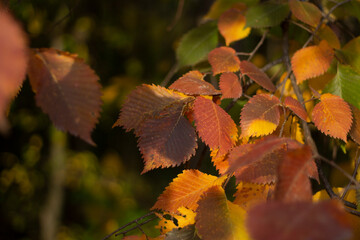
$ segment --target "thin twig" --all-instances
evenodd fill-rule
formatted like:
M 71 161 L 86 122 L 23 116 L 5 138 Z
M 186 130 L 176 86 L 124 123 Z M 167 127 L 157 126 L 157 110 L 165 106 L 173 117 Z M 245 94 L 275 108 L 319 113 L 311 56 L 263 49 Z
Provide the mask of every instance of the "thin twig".
M 349 208 L 345 208 L 346 211 L 356 216 L 359 216 L 360 218 L 360 212 Z
M 355 180 L 356 177 L 360 162 L 360 156 L 359 156 L 356 161 L 354 169 L 352 176 Z M 346 195 L 350 188 L 352 181 L 349 181 L 348 185 L 346 187 L 343 192 L 341 196 L 341 199 L 344 199 Z M 355 158 L 357 156 L 358 152 L 358 150 L 357 150 Z
M 183 11 L 184 5 L 185 0 L 179 0 L 177 10 L 173 21 L 167 28 L 168 31 L 171 31 L 178 22 L 181 16 Z
M 263 67 L 260 69 L 264 72 L 265 72 L 274 66 L 279 64 L 283 62 L 283 58 L 278 58 L 280 59 L 277 59 L 267 64 Z
M 282 136 L 286 122 L 288 119 L 290 115 L 290 114 L 287 116 L 285 116 L 286 114 L 286 110 L 284 106 L 282 106 L 284 114 L 284 122 L 283 123 L 280 130 L 279 137 L 283 137 Z
M 160 84 L 160 86 L 166 87 L 165 86 L 170 82 L 171 79 L 175 74 L 178 69 L 178 65 L 177 63 L 173 65 L 167 74 L 164 79 Z
M 267 33 L 268 35 L 269 30 L 267 30 L 269 29 L 265 30 L 263 34 L 261 39 L 257 45 L 250 54 L 250 55 L 247 60 L 248 61 L 250 61 L 253 57 L 254 55 L 262 45 L 263 44 L 265 39 L 266 39 Z
M 142 230 L 140 226 L 144 225 L 157 218 L 158 217 L 153 217 L 149 219 L 144 221 L 141 223 L 133 222 L 137 225 L 129 229 L 125 230 L 121 232 L 119 232 L 115 234 L 115 237 L 120 235 L 124 235 L 131 231 L 135 230 L 136 229 L 140 229 L 142 232 L 143 233 L 146 235 L 143 230 Z

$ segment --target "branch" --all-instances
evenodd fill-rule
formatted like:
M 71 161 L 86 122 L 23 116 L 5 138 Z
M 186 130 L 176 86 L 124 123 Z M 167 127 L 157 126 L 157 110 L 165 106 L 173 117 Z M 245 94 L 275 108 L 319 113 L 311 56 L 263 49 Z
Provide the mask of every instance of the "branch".
M 179 0 L 177 9 L 175 17 L 173 21 L 167 28 L 168 31 L 171 31 L 177 23 L 179 20 L 181 16 L 183 11 L 184 5 L 185 0 Z
M 360 163 L 360 156 L 359 156 L 356 161 L 354 169 L 352 176 L 354 178 L 356 177 L 357 173 Z M 341 199 L 344 199 L 345 196 L 348 191 L 349 191 L 352 181 L 350 180 L 343 193 L 341 197 Z M 358 154 L 358 151 L 357 152 Z
M 261 39 L 257 45 L 250 54 L 250 55 L 247 60 L 248 61 L 250 61 L 253 57 L 254 55 L 258 50 L 264 42 L 265 39 L 269 31 L 268 29 L 266 30 L 265 30 L 263 34 Z

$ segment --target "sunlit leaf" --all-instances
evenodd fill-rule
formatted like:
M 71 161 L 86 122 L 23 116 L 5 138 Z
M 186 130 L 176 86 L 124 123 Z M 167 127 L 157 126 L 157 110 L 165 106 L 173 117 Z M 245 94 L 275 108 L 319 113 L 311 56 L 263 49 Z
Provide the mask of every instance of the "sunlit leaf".
M 236 41 L 245 38 L 250 34 L 251 29 L 249 28 L 245 28 L 246 19 L 241 10 L 235 8 L 231 8 L 223 13 L 220 17 L 218 23 L 218 27 L 221 34 L 225 39 L 227 47 L 231 42 Z
M 334 56 L 334 52 L 327 42 L 328 41 L 322 40 L 319 45 L 312 46 L 301 49 L 296 52 L 293 56 L 291 60 L 292 67 L 298 84 L 299 84 L 305 80 L 318 76 L 325 73 L 329 68 Z
M 224 190 L 219 186 L 215 186 L 208 189 L 202 196 L 198 203 L 199 205 L 196 217 L 196 228 L 201 239 L 208 240 L 231 240 L 238 239 L 247 240 L 249 237 L 245 227 L 245 218 L 246 212 L 239 206 L 227 200 Z
M 294 112 L 298 117 L 305 121 L 307 121 L 308 117 L 306 110 L 304 108 L 301 103 L 297 100 L 293 98 L 288 96 L 289 97 L 286 97 L 284 101 L 284 105 Z
M 83 60 L 72 54 L 53 49 L 34 49 L 31 54 L 28 71 L 30 82 L 34 91 L 37 104 L 41 107 L 44 112 L 48 114 L 55 126 L 72 134 L 81 138 L 90 144 L 94 144 L 91 138 L 91 133 L 97 122 L 100 114 L 101 106 L 101 87 L 98 81 L 98 77 L 94 72 Z
M 356 37 L 350 41 L 340 50 L 337 51 L 341 54 L 341 56 L 345 61 L 345 63 L 349 65 L 359 74 L 360 74 L 360 37 Z
M 191 225 L 195 223 L 195 212 L 191 210 L 184 207 L 180 207 L 179 209 L 178 207 L 178 213 L 174 213 L 164 212 L 163 214 L 157 213 L 156 214 L 160 219 L 159 223 L 158 224 L 155 228 L 161 229 L 160 230 L 162 234 L 168 233 L 168 232 L 174 230 L 172 229 L 182 228 L 186 226 Z M 165 217 L 170 216 L 170 219 Z
M 294 202 L 290 203 L 278 202 L 272 202 L 257 205 L 250 209 L 246 220 L 246 224 L 251 236 L 254 240 L 266 240 L 270 239 L 285 240 L 323 239 L 330 240 L 349 239 L 352 234 L 350 222 L 345 211 L 339 202 L 333 200 L 321 202 L 314 204 L 310 202 Z
M 280 112 L 279 108 L 280 102 L 276 96 L 267 94 L 259 94 L 252 97 L 248 102 L 242 109 L 240 122 L 242 133 L 241 131 L 242 136 L 260 136 L 267 135 L 273 132 L 277 127 L 279 123 L 280 117 Z
M 179 68 L 184 66 L 193 65 L 200 62 L 200 61 L 205 60 L 209 52 L 217 46 L 218 40 L 218 35 L 217 26 L 215 22 L 208 22 L 196 28 L 191 30 L 186 34 L 182 38 L 176 52 Z
M 211 160 L 213 163 L 215 167 L 219 172 L 220 175 L 224 174 L 228 168 L 229 165 L 227 159 L 228 153 L 224 154 L 219 154 L 219 149 L 209 149 L 211 150 L 210 154 Z
M 222 99 L 228 98 L 232 98 L 237 99 L 235 98 L 240 98 L 242 94 L 242 87 L 238 77 L 236 74 L 229 72 L 227 73 L 223 73 L 220 77 L 219 86 L 221 90 L 222 94 Z
M 244 60 L 245 61 L 241 61 L 240 66 L 241 73 L 248 76 L 251 79 L 261 86 L 268 90 L 272 92 L 276 91 L 276 87 L 275 86 L 267 75 L 252 63 Z
M 179 229 L 174 229 L 166 234 L 166 236 L 165 240 L 200 240 L 200 239 L 197 235 L 194 225 L 189 225 Z
M 266 202 L 269 196 L 270 192 L 274 190 L 274 185 L 266 184 L 258 184 L 254 183 L 240 182 L 237 187 L 237 191 L 234 195 L 235 199 L 233 203 L 234 203 L 240 206 L 245 209 L 247 209 L 251 206 L 255 204 L 257 204 L 261 202 Z
M 201 138 L 210 148 L 215 149 L 219 148 L 219 154 L 224 154 L 230 150 L 236 143 L 238 134 L 236 125 L 229 114 L 225 112 L 222 108 L 217 105 L 210 100 L 202 97 L 197 97 L 194 103 L 194 116 L 196 128 L 198 133 Z
M 339 138 L 346 142 L 347 140 L 347 135 L 350 129 L 352 122 L 352 115 L 351 110 L 348 104 L 341 98 L 335 95 L 334 95 L 328 93 L 321 95 L 320 101 L 314 108 L 312 112 L 312 118 L 315 125 L 319 130 L 325 134 L 335 138 Z
M 152 209 L 160 209 L 172 213 L 176 213 L 179 207 L 185 207 L 195 211 L 198 205 L 197 202 L 202 194 L 204 192 L 209 188 L 216 185 L 221 185 L 225 178 L 226 177 L 222 177 L 218 178 L 215 176 L 205 174 L 197 170 L 184 170 L 183 173 L 179 174 L 168 187 L 166 187 L 165 191 L 160 195 Z
M 235 72 L 239 70 L 239 66 L 240 62 L 239 58 L 236 56 L 236 52 L 233 48 L 227 47 L 220 47 L 211 51 L 208 56 L 208 60 L 212 67 L 213 73 L 213 75 L 216 75 L 220 73 L 227 72 Z
M 267 2 L 265 3 L 261 3 L 257 5 L 249 7 L 249 8 L 246 13 L 245 18 L 246 16 L 246 27 L 261 28 L 270 27 L 278 25 L 287 17 L 289 12 L 289 8 L 288 4 L 275 3 L 271 3 Z
M 360 145 L 360 110 L 352 105 L 351 104 L 351 108 L 353 115 L 353 121 L 351 129 L 349 133 L 351 137 L 356 143 Z
M 190 71 L 182 76 L 171 85 L 170 84 L 169 89 L 173 89 L 188 95 L 216 95 L 220 94 L 220 91 L 215 89 L 214 86 L 207 82 L 203 79 L 204 75 L 201 72 L 197 71 Z
M 312 3 L 308 2 L 304 2 L 296 0 L 290 0 L 289 2 L 289 6 L 292 13 L 295 17 L 301 21 L 314 27 L 316 27 L 319 23 L 322 17 L 322 14 L 320 10 Z

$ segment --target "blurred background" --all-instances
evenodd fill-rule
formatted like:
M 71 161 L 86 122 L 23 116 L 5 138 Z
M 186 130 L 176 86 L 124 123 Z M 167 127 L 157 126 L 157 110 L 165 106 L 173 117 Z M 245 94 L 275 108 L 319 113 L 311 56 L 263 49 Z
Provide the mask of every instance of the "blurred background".
M 185 2 L 181 18 L 173 25 L 178 5 L 178 0 L 137 0 L 133 1 L 117 0 L 94 1 L 74 0 L 10 0 L 5 2 L 28 35 L 31 48 L 51 47 L 78 54 L 98 73 L 103 90 L 103 103 L 101 116 L 92 136 L 97 146 L 93 147 L 79 139 L 60 132 L 55 129 L 46 114 L 37 106 L 28 80 L 25 81 L 19 94 L 12 103 L 9 114 L 11 130 L 9 135 L 0 137 L 0 239 L 47 239 L 50 229 L 57 228 L 56 239 L 101 239 L 119 227 L 147 213 L 167 184 L 181 171 L 181 167 L 172 169 L 155 170 L 140 176 L 143 166 L 141 157 L 136 145 L 136 139 L 133 133 L 127 133 L 121 128 L 111 128 L 116 120 L 125 96 L 140 83 L 152 83 L 159 84 L 164 78 L 175 62 L 175 48 L 181 36 L 196 25 L 209 8 L 213 1 L 203 1 L 189 0 Z M 144 230 L 151 235 L 155 235 L 154 222 L 145 226 Z

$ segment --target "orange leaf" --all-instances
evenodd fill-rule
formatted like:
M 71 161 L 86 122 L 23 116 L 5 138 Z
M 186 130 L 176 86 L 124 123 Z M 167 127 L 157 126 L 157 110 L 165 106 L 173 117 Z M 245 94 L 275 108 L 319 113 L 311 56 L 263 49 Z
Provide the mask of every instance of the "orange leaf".
M 201 138 L 210 148 L 215 149 L 219 148 L 219 153 L 220 155 L 224 154 L 230 150 L 235 144 L 237 140 L 238 135 L 237 128 L 235 124 L 230 115 L 226 113 L 223 109 L 214 103 L 210 100 L 202 97 L 197 97 L 194 103 L 194 116 L 196 128 L 198 133 Z
M 233 203 L 234 203 L 241 206 L 242 208 L 247 209 L 251 206 L 260 202 L 266 202 L 274 187 L 274 185 L 264 184 L 249 183 L 245 182 L 240 182 L 237 187 L 237 191 L 234 195 L 235 199 Z
M 304 2 L 296 0 L 290 0 L 289 2 L 289 6 L 294 16 L 301 21 L 314 27 L 316 27 L 320 21 L 322 16 L 322 14 L 320 10 L 313 4 L 308 2 Z
M 197 71 L 190 71 L 181 77 L 173 83 L 173 84 L 169 86 L 169 89 L 173 89 L 188 95 L 216 95 L 220 94 L 220 91 L 215 89 L 214 86 L 207 82 L 203 80 L 204 75 L 201 72 Z
M 28 55 L 27 40 L 24 33 L 21 28 L 8 11 L 0 3 L 0 37 L 1 41 L 0 48 L 0 116 L 0 131 L 6 132 L 8 128 L 8 124 L 5 116 L 8 105 L 17 93 L 25 77 L 28 60 Z
M 319 45 L 307 47 L 299 50 L 294 54 L 291 60 L 293 70 L 298 84 L 310 78 L 316 77 L 326 72 L 330 66 L 332 60 L 334 56 L 334 52 L 327 42 L 328 41 L 322 40 Z
M 346 142 L 347 140 L 347 135 L 350 129 L 352 122 L 352 114 L 349 106 L 341 97 L 327 93 L 320 96 L 320 102 L 315 106 L 312 112 L 312 118 L 315 125 L 321 132 L 332 137 L 341 139 Z
M 314 160 L 312 156 L 312 152 L 310 146 L 305 145 L 301 148 L 286 152 L 285 157 L 281 162 L 279 166 L 278 181 L 275 190 L 275 199 L 280 200 L 287 202 L 294 201 L 312 201 L 312 192 L 311 185 L 309 179 L 309 175 L 317 179 L 318 179 L 317 170 Z
M 208 60 L 212 67 L 213 73 L 213 75 L 216 75 L 220 73 L 227 72 L 235 72 L 239 70 L 239 66 L 240 62 L 239 58 L 236 56 L 236 52 L 233 48 L 227 47 L 220 47 L 211 51 L 208 56 Z
M 360 145 L 360 110 L 354 106 L 352 105 L 350 105 L 353 113 L 353 123 L 350 131 L 350 135 L 353 140 L 358 144 Z
M 297 100 L 291 97 L 286 97 L 284 101 L 284 105 L 291 110 L 300 118 L 305 121 L 307 121 L 308 117 L 306 110 L 304 108 L 301 103 Z
M 279 123 L 280 117 L 280 113 L 279 109 L 280 101 L 276 96 L 267 94 L 259 94 L 252 97 L 245 105 L 242 110 L 240 122 L 242 131 L 241 135 L 246 137 L 255 136 L 255 137 L 270 134 L 276 129 Z
M 227 47 L 231 42 L 236 41 L 245 38 L 250 34 L 250 28 L 245 28 L 246 20 L 244 15 L 243 15 L 241 10 L 233 8 L 231 8 L 223 13 L 220 17 L 218 23 L 218 27 L 221 34 L 225 39 Z
M 222 93 L 222 99 L 228 98 L 232 98 L 237 99 L 235 98 L 240 98 L 242 94 L 242 87 L 238 77 L 236 74 L 229 72 L 225 73 L 223 73 L 220 78 L 219 85 L 220 88 Z
M 36 95 L 36 101 L 43 111 L 48 114 L 53 123 L 59 128 L 81 138 L 90 144 L 94 144 L 91 138 L 91 132 L 97 123 L 101 108 L 101 87 L 98 81 L 98 77 L 94 72 L 84 61 L 73 54 L 53 49 L 36 49 L 32 51 L 28 71 L 30 82 Z
M 195 211 L 198 205 L 197 202 L 202 194 L 204 192 L 209 188 L 217 185 L 221 185 L 225 179 L 225 177 L 218 178 L 215 176 L 205 174 L 197 170 L 184 170 L 183 173 L 179 174 L 173 181 L 158 198 L 157 202 L 155 204 L 151 209 L 160 209 L 172 213 L 176 213 L 179 207 L 185 207 Z
M 228 154 L 228 153 L 222 155 L 218 154 L 219 150 L 220 149 L 211 149 L 210 156 L 213 163 L 215 167 L 219 172 L 221 175 L 225 173 L 228 168 L 229 165 L 227 160 Z
M 268 76 L 261 70 L 252 63 L 244 60 L 245 61 L 241 61 L 240 66 L 241 73 L 248 76 L 251 79 L 261 86 L 268 90 L 269 91 L 273 92 L 276 91 L 276 88 Z

